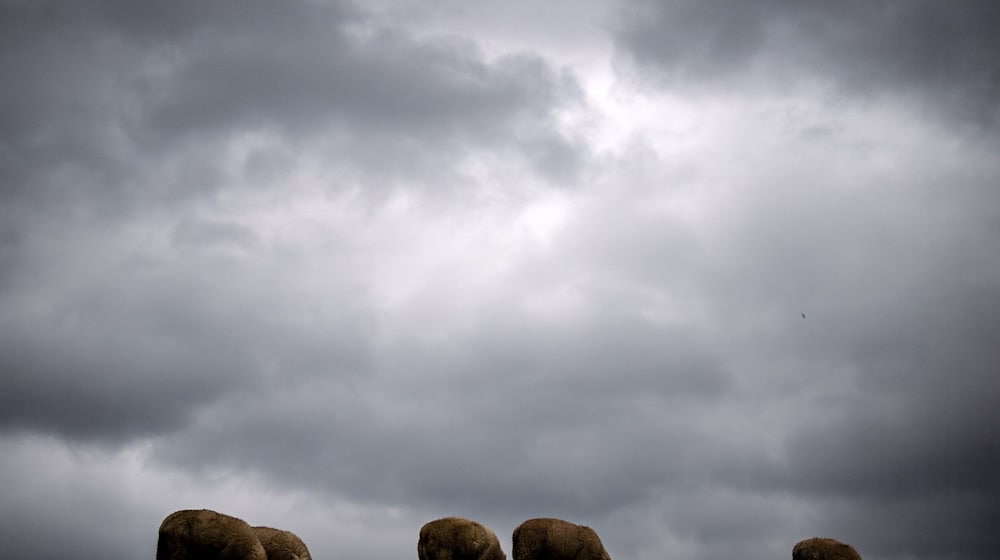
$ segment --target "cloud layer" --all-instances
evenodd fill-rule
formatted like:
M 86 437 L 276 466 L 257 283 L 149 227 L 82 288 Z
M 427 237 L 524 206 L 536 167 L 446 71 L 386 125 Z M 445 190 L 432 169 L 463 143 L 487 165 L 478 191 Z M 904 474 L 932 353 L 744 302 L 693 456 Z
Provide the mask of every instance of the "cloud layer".
M 996 10 L 988 3 L 877 3 L 592 2 L 538 27 L 522 25 L 533 9 L 383 2 L 365 7 L 338 2 L 175 2 L 161 6 L 91 1 L 0 3 L 0 68 L 10 85 L 0 95 L 0 424 L 0 533 L 21 558 L 45 558 L 82 550 L 111 559 L 152 553 L 159 521 L 175 508 L 208 507 L 299 532 L 318 558 L 412 556 L 420 524 L 443 515 L 469 516 L 495 528 L 509 553 L 509 532 L 528 517 L 557 516 L 594 526 L 615 558 L 787 557 L 797 539 L 824 534 L 852 543 L 866 559 L 996 557 L 1000 544 L 991 527 L 1000 503 L 998 246 Z

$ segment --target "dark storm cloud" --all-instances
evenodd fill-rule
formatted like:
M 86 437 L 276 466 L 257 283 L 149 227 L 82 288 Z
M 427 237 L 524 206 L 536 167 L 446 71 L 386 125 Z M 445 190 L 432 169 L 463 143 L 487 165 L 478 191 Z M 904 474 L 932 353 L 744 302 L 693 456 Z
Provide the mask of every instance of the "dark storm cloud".
M 297 152 L 319 155 L 336 168 L 382 173 L 414 183 L 422 170 L 440 169 L 440 160 L 459 161 L 471 145 L 520 156 L 554 172 L 576 164 L 576 145 L 551 131 L 553 103 L 578 95 L 572 81 L 531 56 L 510 56 L 489 64 L 480 59 L 474 47 L 464 43 L 422 42 L 368 21 L 357 10 L 334 3 L 295 2 L 279 7 L 264 3 L 172 3 L 164 7 L 110 2 L 67 3 L 4 3 L 2 72 L 11 85 L 2 94 L 3 196 L 11 207 L 33 199 L 52 208 L 80 206 L 100 214 L 131 205 L 168 202 L 220 189 L 219 163 L 225 148 L 245 134 L 268 132 Z
M 930 304 L 937 312 L 894 324 L 891 329 L 864 329 L 851 357 L 862 392 L 842 415 L 798 433 L 788 447 L 788 481 L 798 492 L 830 500 L 851 497 L 858 505 L 849 511 L 834 510 L 831 523 L 841 531 L 854 534 L 880 552 L 897 554 L 908 548 L 937 558 L 956 553 L 989 557 L 1000 553 L 1000 541 L 990 526 L 1000 513 L 1000 417 L 995 410 L 1000 388 L 995 372 L 1000 359 L 996 341 L 1000 339 L 1000 314 L 993 287 L 964 286 L 960 296 L 943 298 Z M 881 516 L 894 519 L 890 532 L 871 522 Z
M 338 317 L 325 316 L 323 310 L 284 291 L 262 293 L 255 284 L 272 282 L 281 272 L 210 252 L 205 260 L 182 253 L 168 257 L 135 255 L 117 262 L 97 262 L 88 267 L 73 266 L 75 278 L 57 280 L 59 274 L 34 263 L 20 272 L 46 279 L 33 287 L 16 286 L 0 297 L 5 309 L 0 324 L 4 356 L 1 418 L 4 427 L 51 431 L 70 438 L 118 440 L 181 428 L 193 412 L 245 384 L 257 384 L 277 368 L 289 368 L 303 375 L 325 373 L 350 376 L 364 369 L 367 350 L 363 338 L 367 323 L 365 308 L 332 295 L 323 303 L 338 306 Z M 181 235 L 243 240 L 245 233 L 238 229 L 202 226 L 200 232 L 187 225 Z M 90 239 L 98 247 L 104 240 Z
M 553 177 L 572 173 L 576 149 L 551 128 L 554 103 L 577 95 L 574 83 L 532 56 L 512 56 L 487 64 L 470 45 L 422 42 L 370 22 L 355 8 L 337 3 L 177 2 L 160 5 L 99 2 L 3 2 L 0 67 L 11 87 L 3 87 L 0 142 L 2 296 L 4 365 L 3 424 L 87 437 L 114 433 L 116 437 L 176 428 L 190 410 L 222 396 L 236 380 L 255 379 L 268 369 L 267 360 L 296 360 L 307 369 L 357 369 L 364 345 L 355 339 L 366 313 L 316 325 L 289 324 L 263 309 L 268 300 L 288 311 L 288 294 L 262 293 L 253 283 L 280 279 L 282 251 L 270 252 L 250 226 L 195 215 L 225 210 L 212 196 L 228 190 L 285 183 L 304 158 L 323 160 L 336 178 L 361 175 L 367 192 L 379 190 L 380 176 L 410 186 L 443 187 L 443 174 L 473 146 L 520 158 Z M 229 155 L 247 135 L 266 139 L 233 166 Z M 138 239 L 159 237 L 166 228 L 169 245 L 157 250 Z M 335 332 L 346 335 L 350 349 L 319 340 Z M 160 222 L 150 230 L 138 224 L 149 219 Z
M 552 250 L 564 258 L 557 266 L 569 277 L 585 274 L 621 293 L 605 310 L 654 309 L 658 298 L 692 303 L 665 309 L 664 318 L 684 321 L 684 332 L 711 347 L 732 383 L 725 404 L 713 409 L 728 433 L 751 436 L 760 428 L 777 440 L 745 438 L 742 446 L 725 440 L 718 455 L 694 453 L 697 476 L 683 477 L 670 468 L 678 457 L 647 459 L 663 476 L 644 495 L 665 493 L 664 504 L 685 504 L 662 514 L 663 526 L 690 536 L 707 531 L 695 557 L 727 557 L 747 542 L 755 552 L 770 546 L 749 536 L 756 529 L 774 534 L 785 530 L 788 543 L 812 534 L 836 534 L 879 557 L 947 558 L 953 550 L 984 558 L 996 556 L 999 544 L 988 527 L 997 514 L 1000 450 L 998 426 L 1000 311 L 997 307 L 997 192 L 992 189 L 997 169 L 986 147 L 970 139 L 954 144 L 911 145 L 883 165 L 886 147 L 867 143 L 862 153 L 843 141 L 843 130 L 804 145 L 793 136 L 767 147 L 768 135 L 751 123 L 739 123 L 755 130 L 753 143 L 734 138 L 732 152 L 719 148 L 687 165 L 706 165 L 694 180 L 706 199 L 697 225 L 670 212 L 676 191 L 686 186 L 667 165 L 646 192 L 634 187 L 628 201 L 601 199 L 570 223 Z M 727 496 L 713 505 L 679 491 L 689 486 Z M 788 515 L 787 496 L 809 503 L 809 517 Z M 693 429 L 684 440 L 665 440 L 664 454 L 688 448 L 695 439 Z M 599 220 L 609 206 L 628 219 Z M 753 510 L 777 508 L 770 521 Z M 743 408 L 759 398 L 759 410 Z M 670 419 L 681 423 L 693 410 Z
M 526 317 L 513 321 L 508 314 L 500 331 L 484 324 L 441 345 L 406 339 L 380 349 L 382 365 L 372 376 L 347 382 L 338 379 L 296 387 L 264 386 L 233 396 L 218 417 L 205 418 L 190 432 L 173 436 L 161 451 L 165 461 L 219 468 L 251 465 L 276 484 L 322 488 L 331 495 L 424 507 L 482 510 L 485 502 L 491 512 L 557 511 L 571 517 L 598 515 L 641 498 L 668 476 L 692 480 L 724 453 L 722 442 L 674 424 L 686 410 L 685 402 L 693 399 L 716 400 L 727 393 L 728 379 L 698 342 L 638 322 L 580 325 L 581 332 L 569 338 L 558 330 L 541 328 Z M 674 462 L 661 449 L 685 449 L 686 459 Z M 311 457 L 308 462 L 289 461 L 289 457 Z
M 983 4 L 773 2 L 636 3 L 623 7 L 617 52 L 673 92 L 728 92 L 711 98 L 644 97 L 620 82 L 602 97 L 603 69 L 583 81 L 602 109 L 585 106 L 576 82 L 531 53 L 486 59 L 468 38 L 428 39 L 412 21 L 386 26 L 376 10 L 322 2 L 2 3 L 0 71 L 14 77 L 0 92 L 0 451 L 0 526 L 22 556 L 60 556 L 77 549 L 121 559 L 152 551 L 157 521 L 176 507 L 212 507 L 313 531 L 306 540 L 318 550 L 365 559 L 412 554 L 419 524 L 435 516 L 459 513 L 491 524 L 509 553 L 510 530 L 527 517 L 551 514 L 597 527 L 614 558 L 787 558 L 796 539 L 823 533 L 853 543 L 867 560 L 1000 557 L 991 526 L 997 517 L 999 416 L 997 159 L 965 125 L 995 118 L 989 55 L 993 9 Z M 809 97 L 815 84 L 866 100 L 842 104 Z M 909 96 L 935 108 L 935 119 L 919 118 L 901 99 Z M 593 152 L 565 130 L 587 130 L 604 151 Z M 32 551 L 23 537 L 43 531 L 50 539 Z M 676 114 L 691 124 L 681 133 L 664 123 Z M 556 126 L 579 116 L 580 128 Z
M 637 64 L 641 73 L 650 70 L 664 86 L 680 89 L 703 84 L 735 93 L 753 84 L 766 89 L 821 84 L 849 94 L 873 98 L 886 93 L 905 98 L 914 97 L 951 116 L 958 116 L 989 127 L 997 124 L 1000 82 L 1000 6 L 989 0 L 968 0 L 946 3 L 929 0 L 896 0 L 835 2 L 769 0 L 757 3 L 734 0 L 695 1 L 682 0 L 669 2 L 641 1 L 625 8 L 616 35 L 623 53 Z

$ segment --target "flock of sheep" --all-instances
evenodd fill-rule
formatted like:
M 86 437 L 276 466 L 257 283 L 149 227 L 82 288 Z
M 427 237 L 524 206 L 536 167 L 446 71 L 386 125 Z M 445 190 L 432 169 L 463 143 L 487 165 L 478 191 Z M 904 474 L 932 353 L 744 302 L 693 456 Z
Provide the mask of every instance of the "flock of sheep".
M 299 537 L 290 532 L 263 526 L 253 527 L 241 519 L 207 509 L 197 510 L 181 510 L 168 515 L 160 525 L 155 560 L 312 560 L 309 551 Z
M 312 560 L 305 544 L 294 533 L 268 527 L 253 527 L 241 519 L 206 509 L 177 511 L 166 517 L 159 528 L 156 560 Z M 528 519 L 513 531 L 513 560 L 611 560 L 596 532 L 588 527 L 553 518 Z M 418 560 L 507 560 L 495 533 L 477 522 L 459 517 L 447 517 L 426 523 L 419 531 Z M 793 549 L 793 560 L 862 560 L 854 548 L 833 539 L 811 538 L 797 543 Z

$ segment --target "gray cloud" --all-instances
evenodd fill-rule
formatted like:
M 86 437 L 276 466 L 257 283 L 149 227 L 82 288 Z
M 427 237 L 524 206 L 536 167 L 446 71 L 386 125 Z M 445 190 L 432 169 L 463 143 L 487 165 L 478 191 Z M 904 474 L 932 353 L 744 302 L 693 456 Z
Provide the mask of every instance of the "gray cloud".
M 967 1 L 951 4 L 928 1 L 841 2 L 837 3 L 772 1 L 748 3 L 726 0 L 702 2 L 671 2 L 638 2 L 624 9 L 616 34 L 622 54 L 643 69 L 649 69 L 659 82 L 673 88 L 707 85 L 734 93 L 745 87 L 779 88 L 821 85 L 855 96 L 873 99 L 885 94 L 916 99 L 950 116 L 956 115 L 990 129 L 996 125 L 1000 70 L 995 54 L 999 49 L 1000 12 L 992 1 Z
M 372 559 L 412 554 L 419 524 L 439 515 L 466 515 L 496 528 L 509 553 L 510 531 L 527 517 L 553 515 L 595 526 L 615 558 L 786 558 L 796 540 L 821 533 L 851 542 L 868 559 L 997 557 L 1000 546 L 989 527 L 998 514 L 997 305 L 998 206 L 989 78 L 990 8 L 959 10 L 923 3 L 870 5 L 670 3 L 621 5 L 611 57 L 582 65 L 568 45 L 608 56 L 592 19 L 609 5 L 559 15 L 573 28 L 523 32 L 517 22 L 535 6 L 451 17 L 452 4 L 363 8 L 337 3 L 92 3 L 3 3 L 0 70 L 17 78 L 0 92 L 0 446 L 3 534 L 23 556 L 49 557 L 83 549 L 113 559 L 151 552 L 158 520 L 175 508 L 211 507 L 298 531 L 317 554 Z M 655 84 L 608 80 L 626 61 Z M 33 551 L 23 535 L 56 534 Z M 108 525 L 122 528 L 113 538 L 95 538 Z
M 295 3 L 288 6 L 175 3 L 168 7 L 138 8 L 127 2 L 96 2 L 67 6 L 60 3 L 5 4 L 3 73 L 18 85 L 4 92 L 4 195 L 11 208 L 35 199 L 50 211 L 60 206 L 103 215 L 138 204 L 171 203 L 221 188 L 227 179 L 220 169 L 219 153 L 249 134 L 271 135 L 271 148 L 319 158 L 342 173 L 361 171 L 405 183 L 424 182 L 443 157 L 457 163 L 473 145 L 524 158 L 554 178 L 571 172 L 581 145 L 552 132 L 554 104 L 578 95 L 573 81 L 531 55 L 516 55 L 486 64 L 470 44 L 457 42 L 417 42 L 401 32 L 373 24 L 355 9 L 334 3 Z M 445 175 L 430 181 L 437 189 Z
M 658 411 L 660 405 L 669 408 L 691 398 L 719 398 L 726 393 L 727 378 L 709 358 L 670 333 L 633 324 L 593 325 L 579 337 L 561 341 L 562 334 L 536 329 L 527 320 L 515 329 L 454 338 L 449 345 L 385 347 L 379 352 L 400 360 L 356 382 L 334 379 L 297 388 L 269 385 L 267 390 L 233 396 L 221 417 L 174 439 L 163 454 L 183 464 L 252 464 L 282 484 L 325 487 L 334 495 L 361 498 L 475 508 L 481 500 L 504 512 L 554 508 L 591 516 L 639 498 L 644 492 L 642 485 L 656 486 L 666 470 L 679 470 L 678 475 L 695 476 L 686 465 L 674 465 L 657 451 L 658 446 L 690 445 L 694 461 L 707 461 L 721 452 L 713 443 L 694 444 L 685 430 L 670 426 L 678 414 Z M 314 457 L 309 464 L 289 465 L 287 457 Z M 587 480 L 607 478 L 609 483 L 593 488 Z M 309 428 L 318 424 L 327 427 L 318 434 Z M 427 457 L 449 457 L 444 463 Z
M 853 495 L 863 507 L 833 514 L 833 524 L 841 531 L 856 534 L 884 555 L 909 548 L 922 554 L 946 556 L 952 552 L 941 541 L 961 543 L 958 549 L 972 556 L 1000 549 L 1000 543 L 987 528 L 998 514 L 1000 442 L 994 435 L 1000 425 L 993 407 L 1000 389 L 992 372 L 998 357 L 994 343 L 998 330 L 992 319 L 983 322 L 980 318 L 997 316 L 992 290 L 965 289 L 961 297 L 938 302 L 936 315 L 898 323 L 890 330 L 881 325 L 863 332 L 852 357 L 862 395 L 844 414 L 802 431 L 788 446 L 788 482 L 800 492 L 831 500 Z M 896 519 L 890 532 L 869 522 L 882 515 Z
M 200 219 L 180 219 L 172 234 L 176 252 L 133 251 L 130 240 L 113 240 L 134 233 L 129 221 L 195 211 L 221 190 L 283 181 L 305 157 L 329 160 L 334 168 L 386 175 L 407 184 L 425 183 L 442 156 L 456 162 L 471 145 L 515 155 L 525 141 L 526 157 L 556 174 L 577 157 L 562 138 L 548 130 L 552 105 L 573 91 L 573 83 L 535 58 L 520 55 L 487 65 L 463 45 L 417 43 L 400 32 L 374 27 L 355 9 L 338 5 L 297 3 L 287 6 L 174 3 L 169 6 L 137 7 L 130 3 L 96 2 L 69 6 L 60 3 L 4 4 L 4 71 L 18 86 L 4 89 L 3 136 L 4 258 L 11 284 L 38 274 L 59 278 L 60 270 L 32 254 L 60 255 L 59 244 L 85 239 L 110 248 L 111 261 L 88 263 L 86 254 L 73 256 L 90 277 L 46 288 L 67 290 L 43 314 L 20 301 L 27 286 L 10 290 L 4 344 L 11 352 L 6 376 L 13 383 L 5 395 L 5 423 L 95 433 L 117 424 L 126 432 L 174 427 L 185 407 L 177 399 L 211 402 L 236 380 L 256 377 L 262 368 L 245 349 L 329 358 L 337 350 L 307 348 L 317 333 L 293 341 L 286 324 L 267 334 L 275 317 L 263 315 L 254 282 L 280 276 L 280 269 L 240 267 L 267 253 L 251 229 Z M 233 172 L 226 155 L 244 135 L 264 134 L 264 147 L 252 148 Z M 241 294 L 224 285 L 245 274 L 248 290 Z M 108 220 L 126 220 L 116 233 L 101 232 Z M 86 423 L 74 420 L 84 410 L 98 410 Z M 39 223 L 47 223 L 52 232 L 37 237 Z M 122 424 L 114 419 L 125 413 L 137 421 Z M 202 276 L 185 274 L 188 267 L 201 268 Z
M 350 301 L 338 304 L 340 317 L 326 317 L 323 308 L 296 301 L 288 293 L 261 293 L 256 286 L 281 272 L 249 266 L 238 260 L 226 264 L 212 259 L 206 270 L 198 258 L 182 259 L 180 263 L 135 259 L 114 263 L 102 262 L 67 283 L 55 282 L 29 290 L 23 288 L 4 296 L 3 347 L 8 358 L 4 366 L 3 422 L 8 426 L 50 429 L 67 436 L 127 438 L 179 428 L 193 411 L 248 383 L 256 384 L 277 367 L 314 375 L 318 372 L 349 375 L 364 369 L 367 348 L 362 339 L 367 324 L 363 307 L 349 313 Z M 284 310 L 268 311 L 268 301 Z M 52 301 L 31 299 L 46 294 Z

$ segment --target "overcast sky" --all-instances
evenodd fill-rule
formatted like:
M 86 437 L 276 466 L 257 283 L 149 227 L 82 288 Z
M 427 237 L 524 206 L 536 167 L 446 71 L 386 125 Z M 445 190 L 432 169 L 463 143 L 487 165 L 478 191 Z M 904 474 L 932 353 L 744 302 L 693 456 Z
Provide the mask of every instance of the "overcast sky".
M 419 526 L 445 514 L 473 518 L 495 529 L 508 556 L 512 529 L 530 517 L 559 517 L 595 527 L 614 560 L 786 559 L 799 539 L 826 535 L 853 544 L 866 560 L 997 559 L 1000 553 L 1000 5 L 993 0 L 673 1 L 554 0 L 550 2 L 177 0 L 171 2 L 0 0 L 0 541 L 11 558 L 152 559 L 160 520 L 175 509 L 205 507 L 298 532 L 318 560 L 414 560 Z

